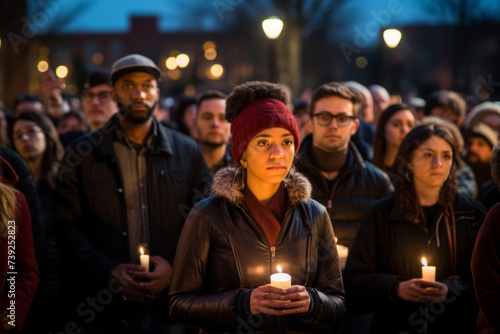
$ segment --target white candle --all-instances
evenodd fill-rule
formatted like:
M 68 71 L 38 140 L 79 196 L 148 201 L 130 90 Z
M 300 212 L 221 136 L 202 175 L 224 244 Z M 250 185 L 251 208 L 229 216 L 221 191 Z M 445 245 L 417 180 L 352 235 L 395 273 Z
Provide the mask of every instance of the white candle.
M 142 267 L 143 265 L 146 269 L 146 272 L 149 272 L 149 255 L 145 255 L 144 252 L 143 247 L 140 247 L 140 251 L 141 255 L 140 256 L 140 261 Z
M 427 262 L 424 256 L 422 259 L 422 265 L 423 263 L 422 270 L 422 279 L 426 281 L 433 282 L 435 282 L 435 278 L 436 268 L 435 266 L 427 266 Z
M 337 244 L 337 249 L 339 260 L 341 265 L 341 269 L 344 269 L 346 264 L 346 262 L 348 255 L 348 247 L 345 247 L 347 246 Z M 338 239 L 336 237 L 335 239 L 336 243 Z
M 341 245 L 337 245 L 337 249 L 340 263 L 341 265 L 341 269 L 344 269 L 346 264 L 346 262 L 348 255 L 348 247 Z
M 291 277 L 289 274 L 283 273 L 282 274 L 282 270 L 280 266 L 277 266 L 279 273 L 273 274 L 272 274 L 270 278 L 271 280 L 271 285 L 278 288 L 282 289 L 286 289 L 290 287 L 291 287 Z

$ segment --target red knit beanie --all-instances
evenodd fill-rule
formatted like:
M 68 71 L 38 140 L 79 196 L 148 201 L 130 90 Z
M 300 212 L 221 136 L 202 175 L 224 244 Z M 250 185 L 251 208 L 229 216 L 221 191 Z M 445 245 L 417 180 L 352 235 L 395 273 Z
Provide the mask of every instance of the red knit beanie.
M 236 165 L 240 166 L 240 159 L 250 140 L 261 131 L 272 128 L 283 128 L 289 130 L 294 137 L 295 147 L 295 152 L 297 152 L 300 145 L 299 134 L 295 119 L 291 112 L 285 104 L 278 100 L 270 98 L 264 98 L 253 102 L 245 107 L 234 119 L 231 124 L 232 146 L 232 154 Z

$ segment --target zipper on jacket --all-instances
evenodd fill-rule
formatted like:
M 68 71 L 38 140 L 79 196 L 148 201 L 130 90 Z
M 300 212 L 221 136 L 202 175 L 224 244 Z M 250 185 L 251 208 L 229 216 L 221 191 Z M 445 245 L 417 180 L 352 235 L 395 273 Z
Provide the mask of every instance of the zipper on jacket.
M 276 248 L 275 246 L 271 246 L 270 248 L 271 262 L 271 274 L 276 268 L 276 251 L 275 253 Z

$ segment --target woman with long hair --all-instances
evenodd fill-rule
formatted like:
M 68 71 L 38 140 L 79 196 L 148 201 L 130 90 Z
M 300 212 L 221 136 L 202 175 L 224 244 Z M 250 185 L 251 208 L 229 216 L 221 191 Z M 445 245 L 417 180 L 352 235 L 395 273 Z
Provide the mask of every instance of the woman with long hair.
M 10 179 L 0 178 L 0 254 L 2 266 L 0 268 L 0 333 L 20 333 L 26 320 L 38 283 L 38 269 L 35 257 L 29 209 L 23 194 L 10 187 L 8 184 L 18 182 L 18 176 L 7 161 L 0 157 L 0 168 L 8 171 L 3 175 L 10 175 Z
M 63 155 L 63 151 L 56 128 L 48 117 L 32 112 L 25 112 L 16 117 L 13 122 L 13 143 L 15 149 L 27 164 L 32 174 L 38 195 L 45 232 L 44 240 L 45 245 L 40 266 L 40 282 L 30 315 L 26 324 L 25 333 L 49 332 L 54 331 L 60 319 L 62 312 L 60 281 L 60 252 L 55 240 L 55 230 L 53 222 L 53 212 L 56 177 L 58 162 Z M 51 322 L 42 321 L 51 315 Z
M 34 182 L 38 185 L 42 181 L 53 189 L 55 186 L 55 182 L 57 170 L 57 164 L 54 163 L 62 157 L 64 152 L 59 140 L 58 134 L 56 129 L 48 117 L 32 112 L 25 112 L 16 117 L 13 122 L 12 139 L 15 149 L 25 161 L 31 170 Z
M 192 210 L 183 229 L 178 245 L 170 290 L 170 313 L 174 321 L 186 325 L 201 328 L 203 333 L 225 332 L 230 333 L 245 332 L 266 333 L 327 332 L 339 323 L 344 313 L 344 298 L 340 266 L 332 226 L 325 208 L 310 198 L 311 186 L 307 179 L 298 173 L 293 173 L 292 164 L 300 142 L 296 121 L 288 108 L 288 94 L 278 85 L 262 82 L 249 82 L 235 88 L 226 103 L 226 117 L 231 123 L 233 158 L 240 168 L 228 167 L 219 171 L 213 181 L 213 196 L 198 203 Z M 278 287 L 270 284 L 270 276 L 278 272 L 277 265 L 288 275 L 288 286 Z
M 416 127 L 405 137 L 398 151 L 398 157 L 391 168 L 395 189 L 394 195 L 377 203 L 361 228 L 349 256 L 344 274 L 348 306 L 355 313 L 373 312 L 372 332 L 379 333 L 433 333 L 474 332 L 477 309 L 472 282 L 470 263 L 476 232 L 485 215 L 483 207 L 478 203 L 459 193 L 453 167 L 455 151 L 454 139 L 447 129 L 431 124 L 424 124 Z M 435 266 L 435 281 L 422 279 L 422 257 L 431 266 Z
M 400 145 L 404 138 L 416 124 L 416 116 L 410 107 L 405 104 L 393 104 L 383 111 L 379 119 L 373 142 L 374 157 L 372 161 L 374 165 L 387 172 L 394 162 Z

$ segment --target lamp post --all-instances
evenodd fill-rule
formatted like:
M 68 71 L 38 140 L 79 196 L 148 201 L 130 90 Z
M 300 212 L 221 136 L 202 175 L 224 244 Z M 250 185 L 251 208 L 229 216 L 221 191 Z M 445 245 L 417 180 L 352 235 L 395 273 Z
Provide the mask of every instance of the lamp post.
M 283 22 L 277 16 L 273 16 L 266 19 L 262 22 L 262 27 L 267 38 L 271 40 L 277 39 L 280 35 L 283 28 Z M 271 44 L 269 54 L 269 66 L 270 82 L 278 82 L 279 78 L 277 76 L 276 65 L 276 42 L 270 41 Z
M 393 51 L 388 51 L 388 57 L 384 57 L 386 62 L 388 63 L 388 80 L 389 86 L 388 84 L 389 91 L 394 92 L 395 88 L 399 90 L 400 87 L 394 87 L 399 83 L 395 76 L 397 75 L 395 70 L 393 68 L 396 64 L 397 60 L 394 54 L 395 50 Z M 388 48 L 395 49 L 399 44 L 401 40 L 402 36 L 401 32 L 396 29 L 386 29 L 383 33 L 383 37 L 384 41 Z

